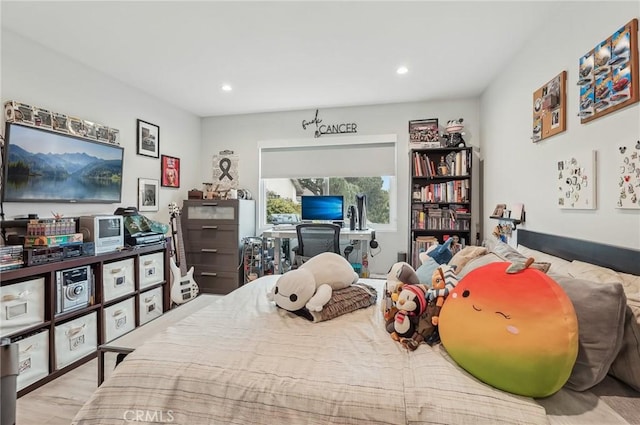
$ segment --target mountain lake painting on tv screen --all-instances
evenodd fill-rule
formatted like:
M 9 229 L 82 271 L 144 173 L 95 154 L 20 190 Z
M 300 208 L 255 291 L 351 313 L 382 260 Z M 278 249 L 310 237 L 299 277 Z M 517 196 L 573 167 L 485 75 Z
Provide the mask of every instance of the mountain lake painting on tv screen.
M 7 124 L 7 150 L 3 199 L 7 201 L 73 202 L 84 203 L 92 202 L 103 203 L 116 203 L 121 201 L 121 193 L 123 162 L 123 150 L 120 146 L 97 142 L 72 136 L 15 124 Z

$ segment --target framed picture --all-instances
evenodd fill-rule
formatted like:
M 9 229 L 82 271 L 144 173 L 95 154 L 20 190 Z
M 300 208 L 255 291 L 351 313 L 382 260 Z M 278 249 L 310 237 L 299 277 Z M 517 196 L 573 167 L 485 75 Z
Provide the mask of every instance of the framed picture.
M 138 193 L 138 211 L 159 211 L 159 181 L 156 179 L 150 179 L 138 178 L 138 184 L 139 188 Z
M 562 209 L 596 209 L 596 150 L 591 151 L 577 152 L 569 158 L 564 158 L 558 161 L 558 176 L 557 180 L 558 194 L 558 207 Z
M 153 124 L 137 119 L 137 154 L 157 158 L 159 158 L 159 127 Z
M 567 75 L 566 70 L 562 72 L 533 93 L 533 117 L 532 138 L 533 142 L 537 142 L 562 132 L 566 131 L 566 79 Z
M 414 144 L 427 143 L 431 143 L 439 145 L 439 138 L 440 140 L 438 125 L 438 118 L 433 118 L 431 119 L 426 119 L 409 121 L 409 142 Z
M 491 217 L 503 217 L 504 214 L 507 207 L 506 204 L 497 204 L 492 214 L 491 213 Z
M 180 188 L 180 159 L 178 158 L 165 155 L 161 155 L 161 187 L 167 187 Z
M 640 101 L 640 89 L 638 46 L 638 19 L 634 18 L 607 38 L 599 43 L 579 59 L 579 78 L 578 83 L 580 96 L 578 115 L 582 124 L 586 123 Z

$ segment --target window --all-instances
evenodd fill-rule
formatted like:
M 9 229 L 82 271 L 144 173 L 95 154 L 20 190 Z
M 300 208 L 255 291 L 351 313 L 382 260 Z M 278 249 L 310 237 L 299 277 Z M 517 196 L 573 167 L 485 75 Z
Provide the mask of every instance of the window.
M 367 195 L 367 216 L 370 227 L 381 230 L 396 228 L 396 135 L 384 135 L 382 136 L 357 136 L 307 140 L 261 142 L 260 147 L 260 190 L 259 205 L 260 223 L 265 226 L 282 222 L 283 218 L 300 217 L 300 196 L 317 195 L 343 195 L 345 208 L 356 204 L 356 194 L 363 193 Z

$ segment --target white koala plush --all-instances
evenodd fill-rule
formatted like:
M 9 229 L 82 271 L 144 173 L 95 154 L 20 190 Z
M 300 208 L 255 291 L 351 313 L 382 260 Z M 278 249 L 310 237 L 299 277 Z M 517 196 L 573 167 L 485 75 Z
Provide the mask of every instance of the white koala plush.
M 345 288 L 357 282 L 359 278 L 348 261 L 337 253 L 327 252 L 312 257 L 297 269 L 289 271 L 280 277 L 268 295 L 269 299 L 273 301 L 280 307 L 289 311 L 296 311 L 305 307 L 310 311 L 320 312 L 330 299 L 334 290 Z

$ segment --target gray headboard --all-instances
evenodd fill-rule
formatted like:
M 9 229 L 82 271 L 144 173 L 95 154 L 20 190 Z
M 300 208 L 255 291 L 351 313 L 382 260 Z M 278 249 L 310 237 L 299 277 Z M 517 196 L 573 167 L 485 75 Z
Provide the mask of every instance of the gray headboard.
M 640 275 L 640 250 L 615 246 L 554 235 L 535 232 L 519 228 L 517 232 L 517 240 L 518 244 L 568 260 L 577 260 L 601 266 L 625 273 Z

